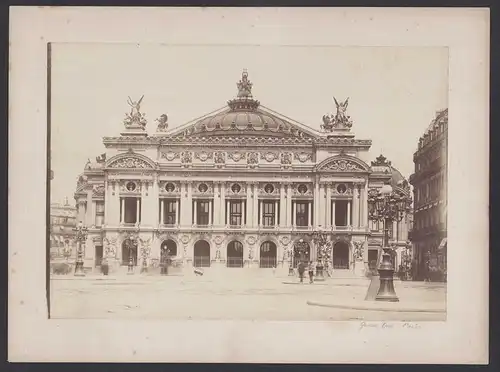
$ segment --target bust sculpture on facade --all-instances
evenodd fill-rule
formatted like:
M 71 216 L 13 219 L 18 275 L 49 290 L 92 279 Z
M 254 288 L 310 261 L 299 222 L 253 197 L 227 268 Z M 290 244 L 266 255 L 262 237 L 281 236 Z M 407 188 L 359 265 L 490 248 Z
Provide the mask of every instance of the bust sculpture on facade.
M 163 114 L 155 121 L 158 123 L 157 128 L 157 132 L 163 132 L 167 131 L 168 127 L 168 118 L 167 114 Z

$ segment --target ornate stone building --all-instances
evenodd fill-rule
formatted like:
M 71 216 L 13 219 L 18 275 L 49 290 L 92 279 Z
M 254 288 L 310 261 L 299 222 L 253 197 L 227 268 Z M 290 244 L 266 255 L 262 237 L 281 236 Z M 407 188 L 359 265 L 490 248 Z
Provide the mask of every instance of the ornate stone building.
M 410 176 L 410 181 L 413 186 L 414 198 L 414 220 L 413 229 L 410 235 L 414 248 L 415 279 L 444 279 L 446 274 L 447 228 L 447 144 L 448 122 L 448 110 L 446 109 L 438 112 L 424 134 L 419 140 L 417 150 L 414 154 L 415 173 Z
M 245 70 L 237 85 L 238 95 L 228 102 L 226 107 L 173 129 L 168 129 L 168 115 L 159 116 L 155 133 L 148 134 L 146 117 L 141 111 L 142 98 L 136 102 L 129 99 L 131 110 L 125 117 L 124 128 L 120 136 L 103 138 L 106 152 L 87 165 L 79 179 L 75 195 L 79 219 L 90 228 L 85 251 L 85 266 L 90 269 L 105 255 L 113 270 L 125 270 L 129 261 L 141 266 L 144 259 L 153 268 L 167 254 L 186 267 L 228 267 L 257 268 L 276 267 L 285 269 L 297 263 L 299 244 L 302 259 L 317 260 L 317 251 L 312 238 L 313 232 L 326 234 L 334 240 L 331 261 L 334 268 L 364 272 L 370 261 L 377 263 L 382 243 L 382 226 L 368 222 L 367 194 L 369 190 L 390 182 L 398 192 L 409 194 L 408 182 L 382 155 L 368 165 L 370 140 L 357 139 L 351 130 L 353 122 L 346 112 L 348 101 L 336 103 L 336 113 L 323 116 L 320 132 L 263 106 L 252 95 L 252 85 Z M 394 243 L 403 246 L 407 238 L 406 223 L 394 224 L 392 235 Z
M 75 243 L 74 239 L 75 231 L 73 230 L 76 226 L 76 211 L 75 207 L 69 204 L 67 198 L 64 204 L 55 203 L 51 203 L 50 208 L 50 250 L 51 258 L 60 258 L 64 257 L 75 256 Z

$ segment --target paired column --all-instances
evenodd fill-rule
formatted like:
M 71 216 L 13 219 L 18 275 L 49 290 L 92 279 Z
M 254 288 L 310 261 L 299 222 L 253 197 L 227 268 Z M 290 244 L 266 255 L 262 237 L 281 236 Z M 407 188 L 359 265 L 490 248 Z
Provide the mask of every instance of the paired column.
M 362 221 L 361 225 L 366 228 L 368 225 L 368 180 L 365 180 L 365 183 L 363 192 L 362 211 L 363 211 L 362 216 Z
M 241 202 L 241 212 L 242 210 L 241 217 L 241 225 L 244 226 L 245 226 L 245 201 L 243 200 L 239 201 Z
M 287 219 L 286 216 L 286 208 L 287 208 L 286 204 L 285 187 L 284 183 L 280 183 L 280 214 L 279 225 L 282 227 L 286 226 Z
M 122 225 L 125 221 L 124 217 L 125 215 L 125 199 L 123 198 L 121 198 L 121 209 L 120 222 Z
M 312 222 L 311 218 L 312 216 L 312 212 L 311 210 L 313 206 L 313 202 L 309 202 L 308 213 L 308 226 L 310 227 L 312 226 Z
M 251 185 L 247 181 L 246 186 L 246 204 L 247 208 L 246 213 L 243 214 L 245 219 L 246 224 L 250 227 L 254 226 L 253 222 L 252 213 L 253 207 L 251 193 Z
M 211 226 L 213 222 L 212 219 L 212 209 L 213 199 L 208 203 L 209 205 L 209 213 L 208 211 L 209 217 L 209 221 L 208 225 Z
M 287 187 L 286 210 L 286 226 L 288 227 L 293 226 L 293 219 L 294 213 L 292 210 L 292 184 L 288 182 Z
M 229 219 L 230 215 L 230 200 L 227 200 L 225 204 L 225 209 L 227 212 L 225 216 L 225 224 L 227 227 L 230 223 Z
M 331 194 L 331 190 L 329 184 L 325 184 L 326 197 L 325 214 L 325 227 L 329 228 L 332 224 L 332 207 Z M 334 205 L 333 204 L 333 209 L 334 209 Z M 333 211 L 334 214 L 334 210 Z
M 256 183 L 253 183 L 253 207 L 254 205 L 253 211 L 253 215 L 254 227 L 258 227 L 260 224 L 259 204 L 259 195 L 258 186 L 259 186 L 258 182 L 254 182 Z
M 313 223 L 310 223 L 311 227 L 314 223 L 315 226 L 319 226 L 319 220 L 320 192 L 319 177 L 316 177 L 315 182 L 315 187 L 313 203 L 314 207 L 314 216 Z
M 162 198 L 160 202 L 160 224 L 163 225 L 165 224 L 164 218 L 165 212 L 164 199 Z
M 137 224 L 140 223 L 141 204 L 141 198 L 137 198 L 136 203 L 136 222 Z
M 277 201 L 275 201 L 274 216 L 274 226 L 278 226 L 278 214 L 279 202 Z
M 291 200 L 292 206 L 292 226 L 295 227 L 296 225 L 296 202 L 292 201 Z
M 92 220 L 92 209 L 93 211 L 92 204 L 92 188 L 91 188 L 87 190 L 87 195 L 86 210 L 86 214 L 85 223 L 87 226 L 91 226 L 94 224 Z
M 348 200 L 347 205 L 347 226 L 351 226 L 351 209 L 352 200 Z
M 357 183 L 354 183 L 353 188 L 353 192 L 352 213 L 352 224 L 355 229 L 359 229 L 359 191 L 358 187 L 359 187 Z
M 323 185 L 319 190 L 318 212 L 318 214 L 317 212 L 318 218 L 316 221 L 316 226 L 326 226 L 325 216 L 326 198 L 326 187 Z
M 227 221 L 226 210 L 225 205 L 226 207 L 226 200 L 225 196 L 226 184 L 225 182 L 221 182 L 220 185 L 220 209 L 218 213 L 219 213 L 219 222 L 222 226 L 222 224 L 227 225 Z M 229 214 L 229 210 L 227 210 L 227 214 Z
M 106 175 L 105 181 L 105 185 L 104 204 L 104 217 L 102 223 L 102 225 L 109 225 L 109 219 L 108 221 L 109 216 L 108 213 L 108 209 L 109 199 L 111 194 L 109 191 L 108 186 L 107 175 Z
M 193 207 L 193 209 L 194 207 L 193 212 L 194 210 L 191 223 L 192 225 L 196 225 L 197 223 L 197 200 L 193 200 L 195 201 L 192 201 Z
M 180 225 L 180 200 L 178 199 L 176 199 L 176 225 Z

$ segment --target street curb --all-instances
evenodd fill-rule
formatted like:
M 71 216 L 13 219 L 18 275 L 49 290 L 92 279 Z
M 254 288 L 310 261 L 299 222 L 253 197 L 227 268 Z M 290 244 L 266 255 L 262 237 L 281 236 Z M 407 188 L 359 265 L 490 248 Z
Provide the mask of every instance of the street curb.
M 325 286 L 329 284 L 321 282 L 320 283 L 316 282 L 311 284 L 312 283 L 306 282 L 301 283 L 299 282 L 287 282 L 283 281 L 282 284 L 299 285 L 321 285 Z
M 327 307 L 340 309 L 355 310 L 369 311 L 392 312 L 417 313 L 446 313 L 446 309 L 428 309 L 406 308 L 388 308 L 373 306 L 346 305 L 340 304 L 328 304 L 310 301 L 307 301 L 307 305 L 314 306 L 323 307 Z

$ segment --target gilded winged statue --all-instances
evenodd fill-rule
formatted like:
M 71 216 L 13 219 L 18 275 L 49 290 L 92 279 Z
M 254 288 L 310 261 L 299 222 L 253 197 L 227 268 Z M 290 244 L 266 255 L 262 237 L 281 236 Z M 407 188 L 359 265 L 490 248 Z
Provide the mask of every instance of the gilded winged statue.
M 144 97 L 144 95 L 142 95 L 142 97 L 137 101 L 133 101 L 129 95 L 127 103 L 131 106 L 131 111 L 130 115 L 133 116 L 134 114 L 134 108 L 136 112 L 136 113 L 140 113 L 140 105 Z
M 333 99 L 336 105 L 337 111 L 335 118 L 337 122 L 344 122 L 348 119 L 346 115 L 347 106 L 348 106 L 349 97 L 343 102 L 338 102 L 334 96 Z

